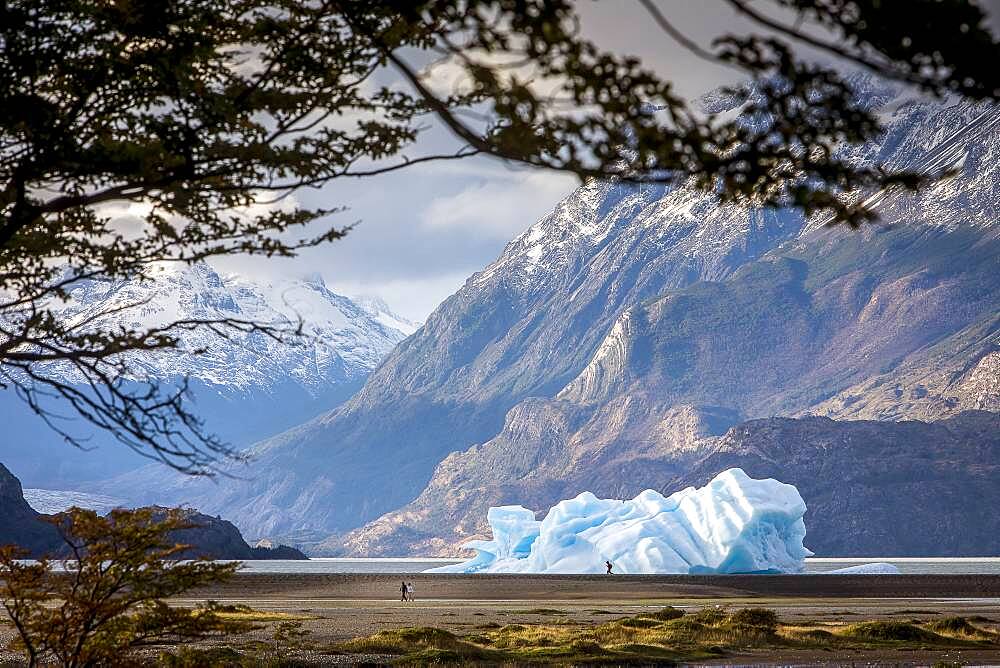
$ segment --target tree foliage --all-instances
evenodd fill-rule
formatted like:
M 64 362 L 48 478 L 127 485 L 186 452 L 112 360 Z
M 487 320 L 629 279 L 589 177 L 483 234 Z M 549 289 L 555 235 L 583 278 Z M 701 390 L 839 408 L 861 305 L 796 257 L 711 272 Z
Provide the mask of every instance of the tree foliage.
M 723 0 L 762 29 L 762 33 L 721 35 L 709 48 L 694 43 L 671 23 L 668 11 L 652 0 L 639 0 L 666 34 L 703 57 L 738 69 L 750 82 L 729 92 L 744 101 L 743 117 L 722 119 L 706 115 L 673 92 L 670 83 L 629 55 L 606 52 L 581 35 L 572 0 L 110 0 L 10 0 L 0 5 L 0 324 L 0 384 L 15 387 L 33 410 L 49 419 L 44 396 L 63 398 L 81 415 L 137 451 L 190 472 L 206 472 L 219 454 L 231 454 L 184 405 L 184 388 L 168 391 L 152 380 L 134 389 L 127 352 L 174 348 L 183 328 L 212 327 L 221 335 L 261 324 L 237 321 L 172 323 L 150 331 L 103 331 L 90 321 L 67 323 L 52 315 L 52 305 L 82 279 L 142 277 L 154 261 L 190 262 L 237 253 L 283 256 L 344 236 L 337 210 L 299 207 L 291 197 L 298 189 L 477 155 L 579 175 L 639 182 L 694 183 L 726 200 L 766 206 L 792 206 L 855 226 L 875 217 L 861 194 L 882 188 L 917 187 L 933 175 L 844 162 L 836 148 L 872 139 L 883 129 L 875 112 L 861 102 L 837 68 L 797 56 L 797 44 L 933 95 L 953 94 L 988 101 L 1000 95 L 999 48 L 976 4 L 967 0 Z M 424 130 L 435 123 L 448 129 L 456 145 L 444 153 L 417 153 Z M 463 84 L 443 91 L 432 76 L 436 66 L 456 69 Z M 128 203 L 142 211 L 139 225 L 123 226 L 113 208 Z
M 169 532 L 192 527 L 183 512 L 150 509 L 114 510 L 104 518 L 89 510 L 74 508 L 52 518 L 64 539 L 66 559 L 61 560 L 62 569 L 54 570 L 48 558 L 33 562 L 21 561 L 26 554 L 12 546 L 0 547 L 0 600 L 17 633 L 11 647 L 24 653 L 31 666 L 53 663 L 69 667 L 122 665 L 128 662 L 132 649 L 152 642 L 192 640 L 244 631 L 248 626 L 219 618 L 211 605 L 194 610 L 170 607 L 162 600 L 232 576 L 239 564 L 175 560 L 189 546 L 172 543 Z

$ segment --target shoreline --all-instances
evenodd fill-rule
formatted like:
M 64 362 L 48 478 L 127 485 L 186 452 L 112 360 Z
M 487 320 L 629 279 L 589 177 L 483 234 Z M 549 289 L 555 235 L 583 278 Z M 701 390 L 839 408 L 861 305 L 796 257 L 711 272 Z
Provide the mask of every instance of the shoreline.
M 230 639 L 210 639 L 190 645 L 161 644 L 147 649 L 150 660 L 162 652 L 210 651 L 229 647 L 251 661 L 277 657 L 262 650 L 274 646 L 276 629 L 287 622 L 307 634 L 299 643 L 283 648 L 280 658 L 301 666 L 386 665 L 420 653 L 461 649 L 488 654 L 504 646 L 507 659 L 554 651 L 547 638 L 573 649 L 573 639 L 603 637 L 601 651 L 620 658 L 626 649 L 649 659 L 624 662 L 649 666 L 666 651 L 681 663 L 741 665 L 932 665 L 937 662 L 1000 666 L 1000 575 L 686 575 L 360 574 L 325 574 L 237 573 L 227 582 L 199 589 L 168 601 L 172 606 L 191 607 L 213 600 L 255 628 Z M 694 630 L 702 628 L 699 615 L 727 615 L 750 607 L 777 616 L 781 634 L 723 625 L 688 639 L 684 625 L 656 627 L 643 645 L 645 629 L 659 622 L 641 619 L 669 606 L 682 611 Z M 974 620 L 980 630 L 977 638 L 929 635 L 937 623 L 951 624 L 958 618 Z M 916 634 L 915 638 L 871 639 L 850 634 L 857 624 Z M 415 585 L 415 601 L 400 602 L 399 586 L 404 580 Z M 503 645 L 512 633 L 530 645 L 521 654 L 518 645 Z M 19 655 L 0 649 L 0 664 L 10 665 Z M 13 630 L 0 625 L 0 648 L 12 638 Z M 464 655 L 444 655 L 461 664 Z M 705 652 L 722 645 L 722 653 Z
M 801 598 L 894 598 L 921 599 L 1000 598 L 1000 575 L 959 574 L 955 575 L 832 575 L 810 574 L 776 575 L 583 575 L 339 573 L 253 573 L 239 572 L 230 581 L 193 591 L 187 598 L 238 598 L 251 593 L 255 596 L 342 600 L 374 600 L 395 598 L 401 580 L 413 583 L 420 599 L 461 600 L 568 600 L 597 598 L 623 600 L 678 598 L 752 598 L 756 597 Z

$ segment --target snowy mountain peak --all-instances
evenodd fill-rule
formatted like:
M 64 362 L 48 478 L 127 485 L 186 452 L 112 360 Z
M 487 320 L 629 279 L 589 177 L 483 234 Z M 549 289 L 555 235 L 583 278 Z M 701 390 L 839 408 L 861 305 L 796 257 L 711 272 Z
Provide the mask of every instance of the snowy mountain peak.
M 227 341 L 205 328 L 180 333 L 182 351 L 202 349 L 206 352 L 197 356 L 169 352 L 132 354 L 130 361 L 136 377 L 151 376 L 163 379 L 182 375 L 215 386 L 246 390 L 251 387 L 271 387 L 290 378 L 303 387 L 315 389 L 366 375 L 407 333 L 399 324 L 412 328 L 412 324 L 378 316 L 348 298 L 330 291 L 318 275 L 305 280 L 280 279 L 258 280 L 242 275 L 221 275 L 205 262 L 196 264 L 162 263 L 150 268 L 145 279 L 80 281 L 70 292 L 70 301 L 58 308 L 62 317 L 73 322 L 94 319 L 92 326 L 140 331 L 182 320 L 210 320 L 233 319 L 267 325 L 293 333 L 301 326 L 302 336 L 289 335 L 279 342 L 260 332 L 234 332 Z
M 378 296 L 370 295 L 351 295 L 352 301 L 371 317 L 390 328 L 398 330 L 408 336 L 421 327 L 421 323 L 410 320 L 394 312 L 386 302 Z

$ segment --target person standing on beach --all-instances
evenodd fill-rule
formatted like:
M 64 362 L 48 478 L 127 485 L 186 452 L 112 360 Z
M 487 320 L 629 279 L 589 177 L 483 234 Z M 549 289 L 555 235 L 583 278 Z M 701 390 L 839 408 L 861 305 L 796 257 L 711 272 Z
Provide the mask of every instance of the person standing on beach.
M 406 583 L 406 593 L 409 601 L 413 602 L 414 598 L 414 588 L 412 583 Z
M 605 573 L 609 575 L 612 574 L 613 564 L 609 560 L 605 562 L 606 564 L 607 571 Z
M 408 590 L 407 583 L 403 580 L 400 587 L 401 595 L 401 601 L 407 601 L 407 588 Z

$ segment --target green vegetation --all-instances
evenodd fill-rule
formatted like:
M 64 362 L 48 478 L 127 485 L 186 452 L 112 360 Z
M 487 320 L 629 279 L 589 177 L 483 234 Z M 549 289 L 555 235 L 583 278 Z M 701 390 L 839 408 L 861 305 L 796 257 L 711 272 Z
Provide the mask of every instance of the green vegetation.
M 942 640 L 942 637 L 935 633 L 924 629 L 910 623 L 891 621 L 872 621 L 859 623 L 848 627 L 847 633 L 851 636 L 868 640 L 884 641 L 931 642 Z
M 634 663 L 702 660 L 766 649 L 808 650 L 812 649 L 873 650 L 995 647 L 1000 639 L 991 631 L 977 627 L 968 618 L 950 617 L 919 625 L 896 621 L 865 621 L 856 623 L 812 622 L 783 623 L 772 609 L 760 608 L 731 609 L 713 606 L 691 614 L 670 607 L 600 623 L 516 624 L 479 626 L 475 634 L 462 636 L 445 630 L 427 627 L 396 629 L 336 644 L 332 649 L 338 653 L 392 655 L 400 664 L 455 663 L 514 664 Z
M 667 621 L 682 617 L 684 615 L 684 611 L 668 606 L 657 611 L 648 613 L 642 613 L 636 616 L 645 619 L 649 619 L 661 621 Z
M 997 633 L 973 626 L 974 621 L 979 622 L 988 621 L 981 617 L 966 618 L 957 616 L 943 618 L 929 623 L 925 626 L 936 633 L 958 637 L 989 641 L 998 639 Z
M 229 647 L 205 648 L 193 648 L 181 647 L 175 652 L 163 652 L 158 658 L 158 665 L 168 668 L 303 668 L 312 665 L 306 662 L 286 657 L 272 656 L 264 656 L 256 653 L 246 654 Z
M 461 639 L 447 631 L 431 627 L 410 627 L 393 630 L 383 631 L 370 636 L 354 639 L 334 646 L 337 652 L 355 654 L 377 654 L 404 655 L 408 661 L 423 662 L 444 662 L 500 660 L 502 656 L 494 651 Z
M 102 518 L 93 511 L 74 507 L 49 519 L 58 528 L 68 560 L 62 562 L 63 572 L 55 572 L 48 557 L 34 562 L 24 560 L 28 554 L 13 546 L 0 546 L 0 603 L 17 632 L 7 647 L 22 654 L 29 667 L 40 665 L 89 666 L 129 664 L 141 646 L 161 642 L 185 642 L 237 634 L 252 629 L 246 621 L 230 619 L 216 611 L 213 601 L 194 610 L 167 605 L 166 600 L 198 587 L 222 581 L 236 572 L 239 562 L 217 563 L 202 559 L 183 561 L 176 560 L 191 546 L 175 543 L 170 534 L 192 527 L 188 516 L 180 510 L 159 511 L 152 508 L 132 510 L 115 509 Z

